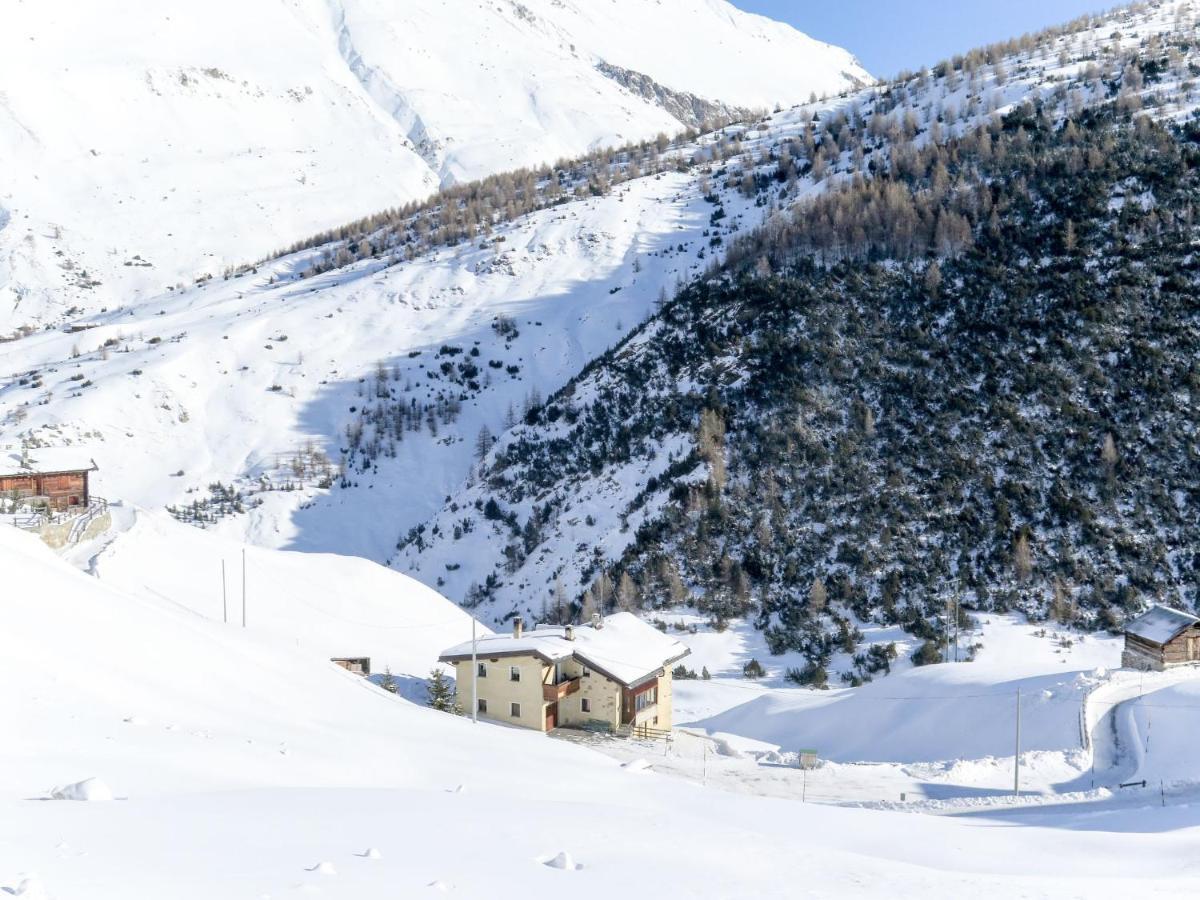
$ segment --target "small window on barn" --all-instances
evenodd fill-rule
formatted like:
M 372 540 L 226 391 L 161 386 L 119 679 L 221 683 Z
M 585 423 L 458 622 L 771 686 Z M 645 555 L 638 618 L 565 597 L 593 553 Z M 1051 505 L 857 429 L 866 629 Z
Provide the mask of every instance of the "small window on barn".
M 584 697 L 581 701 L 581 712 L 587 713 L 591 711 L 590 700 Z
M 478 663 L 477 669 L 477 673 L 478 677 L 482 678 L 487 676 L 487 671 L 485 663 Z
M 510 666 L 510 681 L 514 682 L 518 682 L 521 680 L 520 675 L 520 668 L 517 666 Z
M 590 677 L 590 672 L 587 667 L 582 667 L 582 677 Z
M 477 711 L 482 714 L 487 714 L 487 701 L 483 698 L 479 698 L 477 702 Z
M 516 718 L 521 718 L 521 704 L 513 701 L 510 705 L 510 711 L 511 717 Z

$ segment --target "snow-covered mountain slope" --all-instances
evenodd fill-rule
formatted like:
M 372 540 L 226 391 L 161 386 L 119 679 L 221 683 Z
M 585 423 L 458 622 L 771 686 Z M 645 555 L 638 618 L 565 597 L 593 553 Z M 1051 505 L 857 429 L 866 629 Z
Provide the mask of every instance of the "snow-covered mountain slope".
M 485 586 L 499 617 L 514 611 L 538 612 L 560 579 L 572 601 L 602 568 L 620 559 L 647 526 L 646 544 L 654 546 L 653 525 L 686 484 L 706 481 L 709 469 L 695 461 L 671 475 L 672 467 L 685 465 L 696 444 L 697 409 L 685 429 L 655 434 L 658 407 L 686 408 L 685 395 L 703 396 L 713 383 L 734 389 L 744 375 L 735 353 L 718 357 L 691 344 L 700 364 L 655 389 L 676 341 L 689 342 L 689 334 L 672 335 L 670 322 L 655 320 L 602 363 L 586 368 L 552 404 L 559 417 L 509 431 L 494 451 L 497 462 L 447 502 L 436 518 L 404 545 L 395 565 L 424 579 L 439 578 L 449 596 L 466 598 L 472 586 Z M 906 142 L 906 131 L 917 148 L 965 134 L 1030 99 L 1059 115 L 1122 95 L 1120 102 L 1141 104 L 1146 115 L 1183 122 L 1195 107 L 1194 87 L 1189 78 L 1196 15 L 1186 3 L 1163 3 L 1097 20 L 1076 31 L 978 54 L 978 60 L 940 74 L 927 73 L 882 93 L 871 89 L 820 112 L 815 129 L 822 149 L 807 154 L 836 175 L 819 180 L 810 168 L 794 193 L 783 197 L 767 188 L 765 205 L 796 206 L 853 172 L 866 173 L 886 163 L 890 148 Z M 714 326 L 735 348 L 780 336 L 755 332 L 755 312 L 748 310 Z M 752 170 L 761 183 L 776 179 L 781 164 L 753 146 L 740 171 Z M 793 137 L 786 125 L 790 111 L 769 124 L 759 146 L 771 147 Z M 809 225 L 782 212 L 764 230 L 770 235 L 804 231 Z M 633 395 L 650 399 L 645 417 L 636 419 L 626 399 Z M 750 468 L 744 490 L 756 492 L 765 473 Z M 811 527 L 800 522 L 781 527 L 775 518 L 774 534 Z M 498 505 L 497 514 L 479 516 L 490 501 Z M 737 250 L 754 262 L 754 243 Z M 576 421 L 594 424 L 585 440 Z M 866 135 L 863 145 L 852 149 L 854 132 Z M 851 390 L 870 391 L 870 386 L 849 380 Z M 1155 78 L 1142 80 L 1137 59 Z M 820 402 L 814 402 L 809 419 L 819 417 Z M 818 524 L 822 510 L 805 511 Z M 806 110 L 792 125 L 811 119 Z M 744 181 L 736 169 L 730 181 Z M 851 407 L 832 401 L 837 411 Z
M 150 508 L 207 501 L 213 481 L 256 492 L 267 475 L 273 486 L 305 481 L 305 491 L 268 491 L 250 499 L 263 505 L 217 525 L 265 546 L 359 554 L 383 562 L 391 557 L 401 536 L 433 515 L 471 472 L 480 427 L 501 434 L 510 408 L 518 415 L 532 393 L 549 394 L 645 318 L 659 298 L 704 269 L 711 211 L 693 174 L 674 173 L 630 181 L 610 194 L 545 210 L 496 229 L 490 239 L 389 266 L 374 260 L 305 280 L 294 279 L 313 254 L 284 257 L 245 277 L 203 285 L 80 321 L 81 332 L 41 332 L 4 347 L 11 378 L 0 387 L 3 438 L 86 445 L 99 465 L 97 492 Z M 319 476 L 295 477 L 290 463 L 310 443 L 347 471 L 332 492 L 317 490 Z M 733 195 L 728 202 L 730 228 L 748 228 L 762 218 L 751 200 Z M 349 434 L 362 427 L 361 446 L 351 455 Z M 408 418 L 399 433 L 390 427 L 402 406 Z M 368 406 L 382 411 L 382 424 L 363 418 Z M 479 370 L 467 379 L 457 367 L 466 363 Z M 799 111 L 781 117 L 795 127 Z
M 0 531 L 0 557 L 11 580 L 6 590 L 3 713 L 6 721 L 0 789 L 9 799 L 30 797 L 57 783 L 99 774 L 121 793 L 245 786 L 291 785 L 321 772 L 354 784 L 360 775 L 331 765 L 349 744 L 327 743 L 326 728 L 339 717 L 385 710 L 388 696 L 329 663 L 336 653 L 338 634 L 367 639 L 373 630 L 330 619 L 326 638 L 315 632 L 328 609 L 374 621 L 437 625 L 431 629 L 393 629 L 386 648 L 379 633 L 374 649 L 403 672 L 428 673 L 442 640 L 457 640 L 469 632 L 469 620 L 445 600 L 403 578 L 364 576 L 359 562 L 341 559 L 281 560 L 250 550 L 249 593 L 251 618 L 243 631 L 240 621 L 240 559 L 229 551 L 231 622 L 222 625 L 218 559 L 202 543 L 182 541 L 167 549 L 149 539 L 138 553 L 139 574 L 122 571 L 130 554 L 122 544 L 136 538 L 141 525 L 112 549 L 111 581 L 80 574 L 35 539 L 9 527 Z M 373 756 L 362 764 L 380 774 L 390 769 L 385 758 Z M 359 595 L 356 584 L 376 593 Z
M 369 657 L 376 677 L 389 669 L 406 696 L 424 698 L 422 682 L 436 664 L 439 650 L 471 638 L 471 618 L 457 606 L 415 580 L 361 558 L 315 553 L 285 552 L 241 545 L 175 521 L 164 512 L 136 511 L 133 520 L 91 557 L 88 569 L 103 582 L 131 596 L 175 604 L 213 622 L 227 621 L 231 627 L 242 627 L 244 586 L 245 620 L 257 636 L 320 658 Z M 490 631 L 480 624 L 478 634 Z
M 1105 97 L 1125 62 L 1107 49 L 1152 50 L 1160 35 L 1187 33 L 1188 5 L 1174 1 L 1111 17 L 1043 43 L 980 53 L 969 74 L 931 74 L 888 89 L 784 111 L 761 123 L 707 136 L 674 154 L 688 163 L 682 170 L 631 180 L 605 196 L 576 200 L 497 227 L 488 237 L 397 264 L 374 258 L 310 279 L 296 279 L 320 250 L 271 261 L 251 275 L 160 295 L 78 321 L 79 333 L 43 332 L 4 346 L 5 381 L 0 387 L 0 439 L 84 444 L 100 463 L 99 492 L 148 507 L 207 503 L 215 481 L 249 492 L 264 484 L 305 489 L 256 493 L 250 514 L 223 518 L 215 527 L 265 546 L 352 553 L 387 562 L 410 529 L 424 525 L 424 540 L 409 545 L 394 564 L 457 599 L 504 568 L 506 540 L 492 540 L 480 521 L 485 492 L 472 482 L 481 425 L 498 437 L 531 399 L 554 392 L 651 313 L 659 299 L 704 270 L 734 240 L 775 210 L 796 204 L 887 156 L 891 133 L 914 129 L 916 145 L 973 128 L 1028 96 L 1084 105 Z M 565 562 L 585 568 L 599 547 L 604 558 L 616 558 L 635 533 L 619 516 L 656 470 L 631 470 L 591 482 L 582 516 L 564 519 L 533 568 L 506 582 L 502 615 L 517 603 L 541 605 L 522 585 L 546 591 Z M 1174 67 L 1143 88 L 1154 115 L 1183 117 L 1192 102 Z M 809 125 L 817 140 L 858 119 L 872 135 L 871 158 L 807 147 Z M 334 476 L 325 483 L 319 465 L 307 465 L 306 443 L 328 455 Z M 817 163 L 835 176 L 815 178 Z M 653 465 L 665 466 L 671 447 Z
M 6 175 L 0 190 L 0 336 L 83 310 L 115 306 L 261 256 L 321 229 L 429 194 L 441 184 L 579 154 L 590 149 L 681 130 L 685 125 L 655 95 L 633 91 L 596 67 L 605 63 L 632 71 L 671 91 L 731 107 L 789 104 L 816 93 L 835 93 L 870 79 L 849 54 L 716 0 L 583 4 L 422 0 L 401 4 L 367 0 L 218 0 L 212 3 L 45 4 L 27 0 L 8 5 L 0 38 L 0 165 Z
M 72 569 L 29 536 L 0 530 L 0 564 L 5 574 L 4 651 L 0 656 L 0 716 L 7 725 L 0 740 L 0 890 L 30 898 L 85 896 L 90 898 L 276 896 L 300 892 L 347 899 L 424 893 L 507 899 L 567 889 L 585 900 L 626 893 L 632 877 L 645 890 L 713 900 L 734 896 L 794 898 L 797 883 L 821 896 L 870 897 L 1055 897 L 1074 892 L 1093 897 L 1186 895 L 1200 886 L 1177 862 L 1196 838 L 1192 827 L 1151 835 L 1118 833 L 1141 825 L 1108 818 L 1104 829 L 996 829 L 990 822 L 805 805 L 730 794 L 663 777 L 534 733 L 484 724 L 417 707 L 333 666 L 311 648 L 293 646 L 264 619 L 242 631 L 163 599 L 135 597 Z M 55 788 L 90 778 L 92 797 L 115 796 L 116 802 L 48 800 Z

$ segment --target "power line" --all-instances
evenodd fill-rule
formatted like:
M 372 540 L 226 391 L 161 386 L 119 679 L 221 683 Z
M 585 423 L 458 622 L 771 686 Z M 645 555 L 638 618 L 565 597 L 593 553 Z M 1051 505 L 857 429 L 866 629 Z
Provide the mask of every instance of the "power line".
M 391 625 L 355 620 L 329 611 L 313 604 L 300 595 L 296 595 L 294 599 L 313 610 L 330 618 L 360 627 L 377 629 L 396 630 L 409 630 L 429 628 L 461 626 L 461 620 L 434 622 L 411 623 L 402 625 L 396 624 Z

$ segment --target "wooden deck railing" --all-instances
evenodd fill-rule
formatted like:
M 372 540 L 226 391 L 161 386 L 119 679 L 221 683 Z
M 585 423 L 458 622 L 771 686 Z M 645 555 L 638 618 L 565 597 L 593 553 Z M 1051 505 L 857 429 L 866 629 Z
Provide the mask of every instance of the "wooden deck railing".
M 565 697 L 578 691 L 580 687 L 580 678 L 576 678 L 564 680 L 554 684 L 543 684 L 543 699 L 547 702 L 557 702 Z

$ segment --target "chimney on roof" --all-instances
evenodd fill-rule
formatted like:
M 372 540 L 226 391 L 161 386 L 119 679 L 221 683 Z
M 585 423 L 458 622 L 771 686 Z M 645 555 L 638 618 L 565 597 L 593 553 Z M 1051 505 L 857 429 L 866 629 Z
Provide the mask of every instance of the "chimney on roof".
M 594 629 L 599 630 L 603 628 L 603 617 L 598 613 L 594 613 L 591 620 L 591 624 Z
M 521 616 L 516 616 L 513 621 L 513 635 L 514 639 L 521 639 L 523 632 L 523 622 Z
M 564 629 L 564 636 L 566 640 L 571 641 L 575 640 L 574 630 L 573 625 L 567 624 Z

